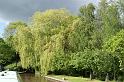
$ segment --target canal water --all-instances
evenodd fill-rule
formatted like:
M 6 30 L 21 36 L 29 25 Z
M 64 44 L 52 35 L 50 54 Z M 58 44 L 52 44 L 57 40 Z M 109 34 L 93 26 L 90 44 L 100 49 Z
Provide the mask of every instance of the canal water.
M 39 76 L 39 78 L 37 75 L 37 77 L 33 74 L 20 74 L 21 78 L 22 78 L 23 82 L 51 82 L 49 81 L 48 81 L 44 78 Z

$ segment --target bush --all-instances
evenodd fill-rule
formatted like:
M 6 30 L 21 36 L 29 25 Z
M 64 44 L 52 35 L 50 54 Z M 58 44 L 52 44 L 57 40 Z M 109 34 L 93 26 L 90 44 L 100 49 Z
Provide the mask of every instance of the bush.
M 9 70 L 8 69 L 12 71 L 21 71 L 22 69 L 21 63 L 19 61 L 17 64 L 15 63 L 10 64 L 4 67 L 5 70 Z

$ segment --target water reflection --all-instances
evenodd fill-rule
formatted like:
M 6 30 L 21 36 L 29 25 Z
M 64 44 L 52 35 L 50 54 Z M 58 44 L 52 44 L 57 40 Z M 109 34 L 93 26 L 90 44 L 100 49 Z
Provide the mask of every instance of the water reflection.
M 33 74 L 20 74 L 23 81 L 24 82 L 49 82 L 44 79 L 45 78 L 39 77 L 35 77 L 35 75 Z

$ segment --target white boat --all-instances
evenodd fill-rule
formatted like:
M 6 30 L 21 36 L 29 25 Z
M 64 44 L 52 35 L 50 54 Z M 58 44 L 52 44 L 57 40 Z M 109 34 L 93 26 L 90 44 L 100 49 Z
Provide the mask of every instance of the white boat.
M 18 73 L 15 71 L 3 71 L 1 72 L 0 73 L 0 82 L 22 82 L 20 77 Z

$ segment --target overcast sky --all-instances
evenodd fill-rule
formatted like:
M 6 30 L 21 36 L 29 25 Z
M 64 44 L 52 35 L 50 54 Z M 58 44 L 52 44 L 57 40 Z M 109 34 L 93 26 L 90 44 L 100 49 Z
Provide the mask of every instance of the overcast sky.
M 7 24 L 11 21 L 20 20 L 25 20 L 25 21 L 29 19 L 35 11 L 45 11 L 47 9 L 54 9 L 65 8 L 69 10 L 69 11 L 73 13 L 77 13 L 80 6 L 84 5 L 90 2 L 94 2 L 92 3 L 97 4 L 98 2 L 98 0 L 0 0 L 0 38 L 2 33 L 3 33 L 3 30 Z

